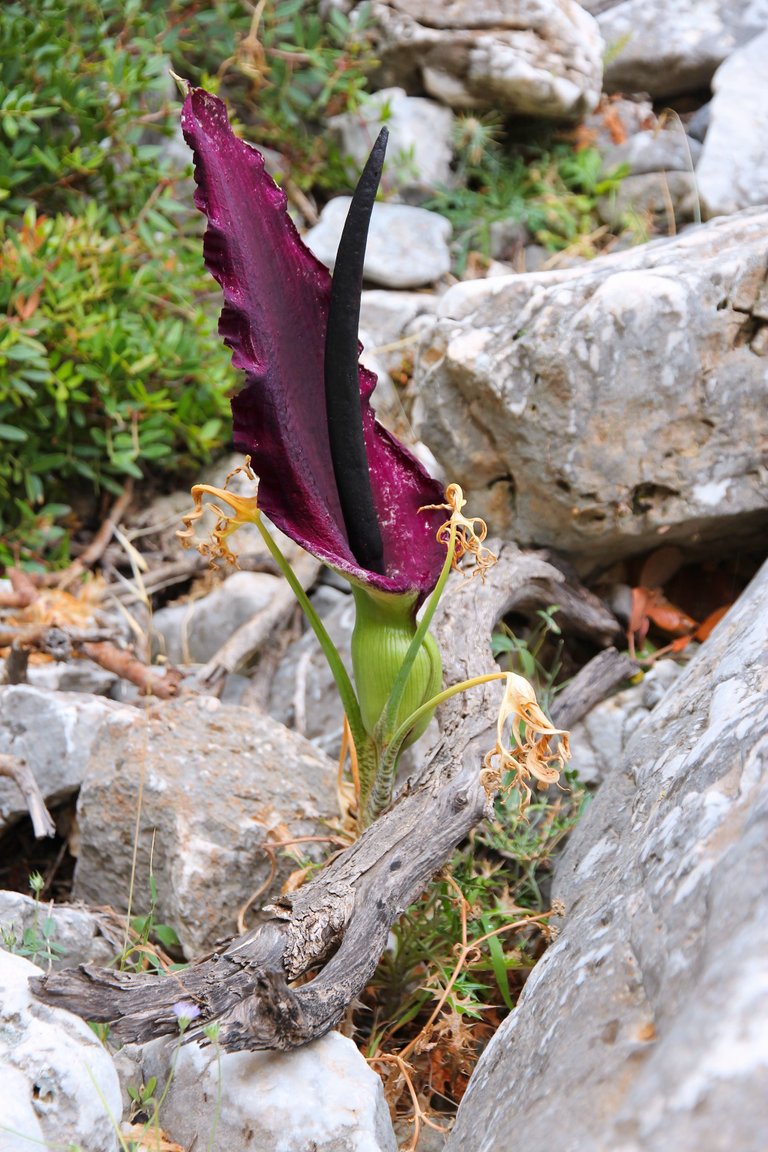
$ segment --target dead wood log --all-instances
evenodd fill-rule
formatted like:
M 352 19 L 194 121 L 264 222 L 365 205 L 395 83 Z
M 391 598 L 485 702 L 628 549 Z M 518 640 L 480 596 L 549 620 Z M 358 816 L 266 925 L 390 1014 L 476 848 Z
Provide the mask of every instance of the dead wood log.
M 407 781 L 393 805 L 353 844 L 305 885 L 264 910 L 262 923 L 218 952 L 166 977 L 118 973 L 87 966 L 34 979 L 37 996 L 95 1021 L 108 1022 L 115 1040 L 144 1042 L 158 1035 L 178 1033 L 178 1014 L 191 1002 L 201 1013 L 184 1038 L 202 1040 L 202 1027 L 217 1020 L 220 1040 L 225 1049 L 290 1049 L 321 1036 L 337 1022 L 371 978 L 393 923 L 422 892 L 472 828 L 481 821 L 491 802 L 480 781 L 481 760 L 490 747 L 502 688 L 498 682 L 480 686 L 451 699 L 441 710 L 442 738 L 421 772 Z M 598 643 L 608 643 L 618 627 L 610 612 L 570 583 L 542 557 L 505 544 L 484 585 L 455 577 L 446 591 L 434 629 L 443 653 L 448 683 L 495 670 L 488 641 L 494 624 L 509 610 L 561 604 L 563 627 L 589 630 Z M 314 972 L 313 978 L 298 986 L 291 983 Z

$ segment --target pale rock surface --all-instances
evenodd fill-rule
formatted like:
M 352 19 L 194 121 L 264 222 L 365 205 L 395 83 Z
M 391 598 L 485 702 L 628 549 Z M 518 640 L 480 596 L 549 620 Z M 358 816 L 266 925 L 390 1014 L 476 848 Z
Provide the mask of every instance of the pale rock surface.
M 745 46 L 733 53 L 717 71 L 713 81 L 714 96 L 710 104 L 710 120 L 703 151 L 696 173 L 704 211 L 709 216 L 730 214 L 748 206 L 768 203 L 768 155 L 765 144 L 768 134 L 768 29 Z
M 364 350 L 361 361 L 366 364 L 368 355 L 373 355 L 391 372 L 401 366 L 405 356 L 414 354 L 417 346 L 419 325 L 428 323 L 437 310 L 439 299 L 434 293 L 426 292 L 390 291 L 379 289 L 363 291 L 361 298 L 360 325 Z
M 231 1152 L 389 1152 L 396 1152 L 396 1143 L 382 1084 L 351 1040 L 333 1031 L 318 1040 L 292 1052 L 221 1052 L 218 1063 L 215 1049 L 191 1044 L 180 1049 L 169 1091 L 160 1114 L 164 1132 L 184 1146 L 206 1148 L 214 1132 L 213 1147 Z M 160 1041 L 145 1046 L 142 1059 L 143 1077 L 156 1075 L 162 1086 L 167 1075 L 171 1054 L 168 1043 Z
M 136 715 L 135 709 L 98 697 L 78 693 L 58 692 L 26 685 L 0 686 L 0 751 L 25 760 L 35 778 L 44 799 L 49 806 L 70 798 L 80 787 L 91 748 L 105 722 L 124 728 L 132 723 Z M 15 783 L 7 777 L 0 776 L 0 832 L 27 814 L 27 807 Z
M 621 763 L 625 748 L 635 731 L 653 709 L 673 687 L 682 671 L 682 666 L 671 660 L 664 660 L 651 667 L 640 683 L 631 685 L 597 705 L 585 718 L 571 728 L 571 744 L 572 758 L 568 766 L 577 772 L 581 783 L 594 787 L 599 784 Z
M 52 947 L 41 951 L 32 961 L 47 970 L 49 960 L 52 968 L 72 967 L 87 963 L 106 966 L 123 950 L 122 934 L 118 932 L 114 921 L 101 914 L 73 905 L 58 905 L 43 899 L 38 906 L 32 897 L 13 891 L 0 891 L 0 941 L 5 948 L 11 938 L 15 941 L 14 950 L 22 944 L 25 931 L 29 931 L 39 938 L 50 940 Z
M 403 88 L 387 88 L 374 93 L 354 111 L 330 118 L 328 124 L 338 141 L 343 156 L 350 157 L 356 170 L 362 170 L 381 127 L 386 126 L 389 132 L 387 158 L 381 182 L 383 191 L 406 194 L 415 190 L 428 192 L 439 185 L 451 185 L 456 180 L 451 169 L 454 112 L 435 101 L 417 96 L 408 96 Z
M 445 217 L 418 207 L 401 204 L 377 203 L 372 212 L 365 258 L 364 276 L 369 282 L 390 288 L 409 289 L 432 285 L 450 270 L 449 242 L 452 227 Z M 306 244 L 318 258 L 331 269 L 334 265 L 339 242 L 350 204 L 350 197 L 335 197 L 324 207 L 319 221 L 304 237 Z
M 385 83 L 402 85 L 410 91 L 425 91 L 447 106 L 459 109 L 491 107 L 496 111 L 552 118 L 577 119 L 597 104 L 601 89 L 603 44 L 595 20 L 573 0 L 455 0 L 437 5 L 429 0 L 373 0 L 369 9 L 380 38 L 376 50 Z
M 463 283 L 450 289 L 442 299 L 437 321 L 421 350 L 415 377 L 414 426 L 450 477 L 463 485 L 473 514 L 485 517 L 494 533 L 511 535 L 521 544 L 547 544 L 569 554 L 582 570 L 665 543 L 763 537 L 768 517 L 768 474 L 763 452 L 768 431 L 768 292 L 765 253 L 768 213 L 753 210 L 690 230 L 679 237 L 604 257 L 579 268 Z
M 402 292 L 375 289 L 362 292 L 359 337 L 363 347 L 361 363 L 377 375 L 377 385 L 371 397 L 371 403 L 379 421 L 408 446 L 411 451 L 419 452 L 424 447 L 415 444 L 409 418 L 404 408 L 401 394 L 394 382 L 394 377 L 402 380 L 404 372 L 410 376 L 421 333 L 432 321 L 437 307 L 438 297 L 430 292 Z
M 529 1152 L 670 1152 L 762 1152 L 768 1130 L 768 826 L 768 569 L 766 565 L 657 707 L 636 730 L 618 767 L 610 774 L 580 822 L 556 870 L 554 896 L 566 905 L 561 933 L 530 976 L 516 1011 L 503 1023 L 483 1054 L 462 1103 L 446 1152 L 508 1152 L 510 1132 L 523 1131 Z
M 668 97 L 705 88 L 719 65 L 737 48 L 768 27 L 768 0 L 674 0 L 624 0 L 596 13 L 598 25 L 608 51 L 605 79 L 605 89 L 613 91 L 643 91 L 655 98 Z
M 77 811 L 80 841 L 73 891 L 74 898 L 124 911 L 129 895 L 137 815 L 140 810 L 133 910 L 136 915 L 150 911 L 150 857 L 158 895 L 157 921 L 174 926 L 187 956 L 198 955 L 223 938 L 235 934 L 238 908 L 271 876 L 269 846 L 282 838 L 327 833 L 321 819 L 336 814 L 335 765 L 303 738 L 256 709 L 221 704 L 215 698 L 203 697 L 164 702 L 137 716 L 132 726 L 107 725 L 94 746 L 86 768 Z M 278 852 L 276 891 L 292 867 Z
M 121 1120 L 121 1098 L 118 1078 L 110 1056 L 84 1021 L 66 1011 L 43 1004 L 30 994 L 29 977 L 39 976 L 39 969 L 22 957 L 0 950 L 0 1152 L 38 1152 L 42 1148 L 77 1147 L 78 1152 L 116 1152 L 118 1145 L 115 1126 Z
M 152 637 L 154 650 L 173 664 L 192 664 L 205 663 L 213 657 L 226 639 L 255 614 L 267 608 L 281 579 L 271 573 L 239 571 L 229 575 L 210 593 L 161 608 L 152 616 Z

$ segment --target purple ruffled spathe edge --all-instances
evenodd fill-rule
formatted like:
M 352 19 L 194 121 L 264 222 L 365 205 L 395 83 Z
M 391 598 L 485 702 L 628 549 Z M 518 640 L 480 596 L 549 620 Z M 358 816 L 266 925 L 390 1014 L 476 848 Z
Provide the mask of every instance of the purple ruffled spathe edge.
M 232 364 L 246 372 L 246 385 L 232 401 L 235 447 L 252 457 L 252 466 L 259 479 L 259 507 L 284 533 L 320 559 L 361 584 L 389 593 L 415 593 L 421 601 L 434 587 L 446 554 L 435 533 L 447 517 L 444 511 L 418 511 L 425 505 L 443 503 L 442 488 L 406 449 L 375 420 L 369 401 L 377 378 L 363 367 L 360 371 L 361 413 L 375 505 L 384 547 L 385 575 L 362 569 L 350 551 L 335 482 L 328 437 L 324 385 L 324 347 L 331 282 L 330 273 L 305 246 L 286 211 L 286 197 L 265 171 L 262 155 L 233 135 L 223 101 L 201 89 L 190 89 L 182 113 L 182 131 L 195 156 L 196 206 L 209 218 L 203 247 L 206 265 L 223 289 L 224 303 L 218 330 L 233 353 Z

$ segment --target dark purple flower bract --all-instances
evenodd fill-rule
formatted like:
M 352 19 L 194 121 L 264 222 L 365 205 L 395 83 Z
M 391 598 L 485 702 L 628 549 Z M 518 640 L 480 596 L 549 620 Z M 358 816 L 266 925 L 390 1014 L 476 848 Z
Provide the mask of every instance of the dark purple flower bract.
M 233 134 L 223 102 L 201 89 L 190 89 L 182 111 L 182 128 L 195 157 L 196 204 L 209 218 L 204 247 L 206 264 L 223 289 L 224 302 L 219 331 L 233 352 L 233 365 L 246 373 L 246 385 L 232 401 L 235 447 L 250 456 L 259 481 L 259 506 L 281 530 L 319 558 L 361 584 L 383 592 L 416 595 L 419 602 L 433 589 L 445 558 L 445 549 L 435 538 L 446 517 L 444 511 L 419 509 L 444 501 L 441 487 L 403 446 L 375 420 L 369 401 L 377 377 L 360 366 L 360 408 L 349 417 L 361 420 L 373 497 L 384 553 L 383 573 L 363 568 L 351 550 L 338 495 L 328 433 L 324 378 L 324 351 L 331 287 L 331 274 L 304 245 L 286 211 L 286 197 L 267 174 L 260 154 Z

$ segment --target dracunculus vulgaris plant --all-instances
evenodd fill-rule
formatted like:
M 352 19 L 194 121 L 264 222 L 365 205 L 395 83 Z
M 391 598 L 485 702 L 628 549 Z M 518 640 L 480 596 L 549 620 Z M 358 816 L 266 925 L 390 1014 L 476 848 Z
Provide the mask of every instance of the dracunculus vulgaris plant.
M 263 156 L 233 133 L 223 102 L 202 89 L 190 88 L 182 111 L 182 129 L 195 157 L 196 204 L 209 220 L 203 247 L 206 265 L 222 288 L 224 301 L 219 328 L 236 368 L 245 371 L 245 385 L 232 402 L 235 447 L 246 455 L 245 471 L 254 481 L 254 496 L 244 497 L 205 485 L 194 486 L 195 510 L 186 519 L 182 539 L 191 543 L 205 493 L 227 503 L 229 512 L 213 503 L 218 519 L 211 542 L 199 547 L 213 558 L 234 559 L 227 540 L 242 523 L 254 522 L 301 604 L 329 662 L 344 708 L 353 745 L 358 785 L 358 823 L 364 827 L 390 803 L 399 752 L 422 733 L 441 698 L 442 659 L 428 627 L 451 567 L 464 552 L 473 550 L 482 567 L 491 560 L 481 544 L 486 526 L 463 516 L 461 490 L 451 485 L 446 493 L 407 449 L 376 421 L 369 402 L 377 377 L 359 364 L 358 324 L 367 232 L 384 161 L 387 130 L 378 137 L 353 196 L 332 275 L 305 246 L 286 211 L 286 197 L 265 171 Z M 286 535 L 350 581 L 356 608 L 351 677 L 307 596 L 263 522 L 262 513 Z

